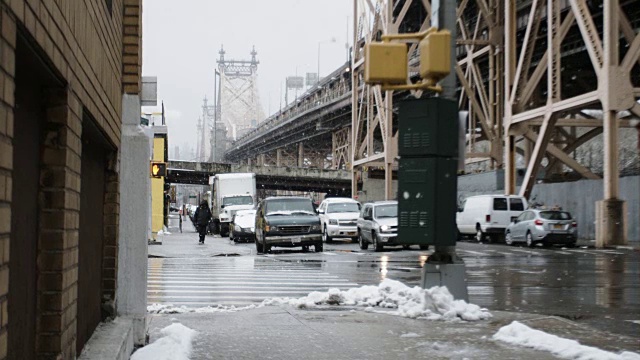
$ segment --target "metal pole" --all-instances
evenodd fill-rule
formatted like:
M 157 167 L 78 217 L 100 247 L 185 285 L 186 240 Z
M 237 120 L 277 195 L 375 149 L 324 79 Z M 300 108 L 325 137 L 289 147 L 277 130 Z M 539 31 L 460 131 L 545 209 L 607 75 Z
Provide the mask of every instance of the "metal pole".
M 218 71 L 214 69 L 214 112 L 213 137 L 212 162 L 217 162 L 217 156 L 218 158 L 217 149 L 217 113 L 219 104 L 217 98 L 217 85 Z
M 358 119 L 357 115 L 359 107 L 357 102 L 358 100 L 358 79 L 357 72 L 354 66 L 357 58 L 357 43 L 358 11 L 357 0 L 353 0 L 353 43 L 351 61 L 351 81 L 352 97 L 351 101 L 352 105 L 351 118 L 351 142 L 352 146 L 350 148 L 350 166 L 352 190 L 351 195 L 354 199 L 357 195 L 357 181 L 354 164 L 357 140 L 357 121 Z
M 443 90 L 440 94 L 440 97 L 456 101 L 456 72 L 454 71 L 457 60 L 455 54 L 457 34 L 456 21 L 456 2 L 444 0 L 432 0 L 432 11 L 431 22 L 433 26 L 439 29 L 448 29 L 451 33 L 451 42 L 450 46 L 451 50 L 450 67 L 452 70 L 449 75 L 440 82 Z M 436 245 L 434 254 L 436 258 L 440 258 L 445 262 L 454 262 L 456 255 L 455 246 L 440 246 Z M 460 154 L 457 156 L 464 156 L 464 154 Z
M 318 42 L 317 60 L 317 83 L 321 82 L 320 81 L 320 50 L 321 42 Z

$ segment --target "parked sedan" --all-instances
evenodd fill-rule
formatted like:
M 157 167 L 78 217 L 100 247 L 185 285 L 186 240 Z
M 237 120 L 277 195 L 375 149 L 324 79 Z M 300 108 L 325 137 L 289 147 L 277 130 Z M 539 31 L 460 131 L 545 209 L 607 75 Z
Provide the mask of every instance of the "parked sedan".
M 364 205 L 357 221 L 357 229 L 359 237 L 359 244 L 361 249 L 366 250 L 371 242 L 375 251 L 382 251 L 385 245 L 400 245 L 397 241 L 398 207 L 397 201 L 380 201 L 382 202 L 369 203 Z
M 568 211 L 529 209 L 516 218 L 505 230 L 505 242 L 509 245 L 519 242 L 525 242 L 527 246 L 532 247 L 539 243 L 546 244 L 563 244 L 569 246 L 575 246 L 577 239 L 577 224 Z
M 256 210 L 240 210 L 235 213 L 230 226 L 230 231 L 229 238 L 235 242 L 237 242 L 241 240 L 245 240 L 253 242 L 255 238 L 255 220 Z

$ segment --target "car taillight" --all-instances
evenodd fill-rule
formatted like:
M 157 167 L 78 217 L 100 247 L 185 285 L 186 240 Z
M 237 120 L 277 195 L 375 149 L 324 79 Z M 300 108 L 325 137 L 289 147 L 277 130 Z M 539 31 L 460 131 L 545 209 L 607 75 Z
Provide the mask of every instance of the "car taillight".
M 577 221 L 576 223 L 575 221 L 571 223 L 571 226 L 575 228 L 576 226 L 577 228 Z
M 491 215 L 486 215 L 485 219 L 487 223 L 490 223 L 491 221 Z
M 538 219 L 537 218 L 534 222 L 535 225 L 542 226 L 543 224 L 542 220 Z

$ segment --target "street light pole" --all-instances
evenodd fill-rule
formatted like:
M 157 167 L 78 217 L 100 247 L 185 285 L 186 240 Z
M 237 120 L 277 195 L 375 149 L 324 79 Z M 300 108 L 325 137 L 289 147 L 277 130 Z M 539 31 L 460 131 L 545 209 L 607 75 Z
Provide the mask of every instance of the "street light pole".
M 319 83 L 321 78 L 320 75 L 320 56 L 321 44 L 326 43 L 334 43 L 336 42 L 336 38 L 334 37 L 329 40 L 323 41 L 318 42 L 317 65 L 317 82 Z

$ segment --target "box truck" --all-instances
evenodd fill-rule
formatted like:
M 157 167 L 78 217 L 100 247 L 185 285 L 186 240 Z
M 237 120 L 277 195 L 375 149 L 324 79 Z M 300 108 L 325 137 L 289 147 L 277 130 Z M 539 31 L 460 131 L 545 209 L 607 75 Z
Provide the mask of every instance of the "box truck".
M 233 173 L 231 174 L 220 174 L 213 176 L 212 183 L 212 193 L 210 197 L 211 201 L 212 220 L 210 224 L 210 229 L 213 234 L 219 234 L 223 236 L 229 236 L 229 225 L 237 211 L 251 209 L 255 208 L 256 202 L 256 182 L 254 173 Z

